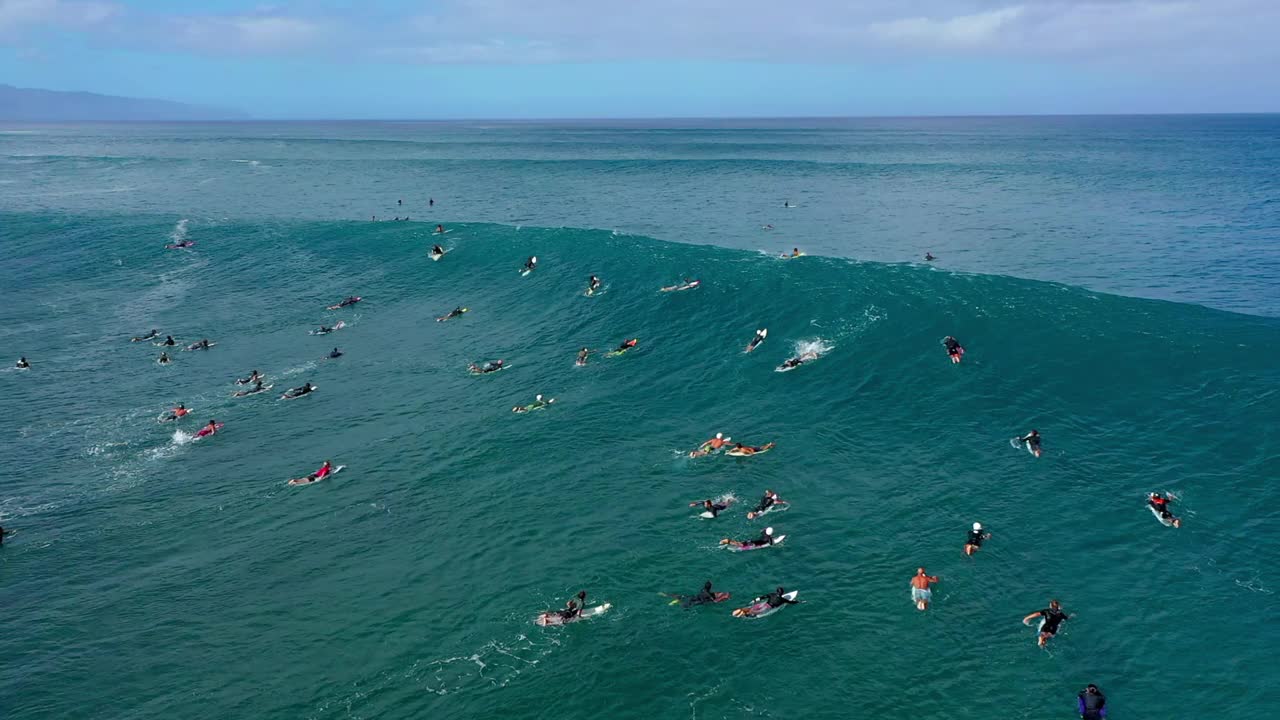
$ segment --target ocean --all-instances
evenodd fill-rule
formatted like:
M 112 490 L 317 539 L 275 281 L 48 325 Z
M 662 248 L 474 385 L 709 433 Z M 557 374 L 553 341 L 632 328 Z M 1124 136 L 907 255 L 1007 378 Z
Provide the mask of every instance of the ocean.
M 502 123 L 258 123 L 0 127 L 0 394 L 0 523 L 9 533 L 0 549 L 0 714 L 7 718 L 844 718 L 1072 718 L 1083 685 L 1098 683 L 1116 720 L 1197 715 L 1227 720 L 1280 715 L 1280 673 L 1274 668 L 1277 594 L 1280 341 L 1280 116 Z M 583 590 L 610 612 L 558 628 L 532 620 Z M 1021 620 L 1056 597 L 1073 616 L 1044 650 Z M 761 619 L 735 619 L 730 611 L 781 585 L 805 601 Z M 687 455 L 716 432 L 772 451 L 749 458 Z M 1163 528 L 1144 505 L 1148 491 L 1174 492 L 1182 528 Z M 752 538 L 768 523 L 787 541 L 754 553 L 729 553 L 718 540 Z M 940 577 L 928 612 L 914 609 L 907 584 L 918 566 Z M 660 593 L 695 593 L 709 579 L 730 601 L 684 610 Z M 155 362 L 162 348 L 129 339 L 155 328 L 178 339 L 169 365 Z M 791 504 L 757 521 L 744 514 L 767 487 Z M 262 370 L 273 391 L 235 399 L 233 379 Z M 329 459 L 346 470 L 316 485 L 286 485 Z M 688 503 L 732 494 L 738 503 L 711 521 Z M 973 521 L 993 534 L 974 558 L 961 551 Z M 1033 427 L 1045 437 L 1039 459 L 1009 443 Z M 940 344 L 950 334 L 968 350 L 954 366 Z M 511 413 L 540 393 L 556 402 L 540 412 Z M 499 358 L 507 369 L 477 377 L 466 366 Z M 818 357 L 785 374 L 777 365 L 810 350 Z M 278 394 L 310 381 L 314 395 L 284 402 Z M 193 409 L 179 422 L 159 421 L 178 402 Z M 224 429 L 198 441 L 190 435 L 212 419 Z M 617 358 L 603 353 L 632 337 L 638 346 Z M 769 337 L 750 355 L 743 348 L 761 327 Z M 217 344 L 207 352 L 180 349 L 205 337 Z M 659 292 L 688 277 L 698 289 Z

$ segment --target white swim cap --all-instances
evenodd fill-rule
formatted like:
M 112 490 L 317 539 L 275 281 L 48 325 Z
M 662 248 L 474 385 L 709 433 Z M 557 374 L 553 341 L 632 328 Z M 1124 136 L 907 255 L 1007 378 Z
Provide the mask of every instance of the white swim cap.
M 983 528 L 979 522 L 975 522 L 974 524 L 973 522 L 973 530 L 978 531 L 979 531 Z
M 716 439 L 722 439 L 722 433 L 716 433 Z
M 764 530 L 766 534 L 771 535 L 773 534 L 773 529 L 772 527 L 768 527 Z
M 535 400 L 537 401 L 541 401 L 543 396 L 541 394 L 537 394 Z
M 536 256 L 532 256 L 530 260 L 535 263 L 537 262 L 537 258 Z

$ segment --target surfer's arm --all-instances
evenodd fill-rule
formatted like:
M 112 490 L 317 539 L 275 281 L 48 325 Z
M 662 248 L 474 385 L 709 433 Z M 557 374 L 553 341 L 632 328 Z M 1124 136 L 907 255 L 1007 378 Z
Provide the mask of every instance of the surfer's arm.
M 1042 614 L 1039 610 L 1024 617 L 1022 622 L 1025 624 L 1029 623 L 1031 620 L 1041 616 Z

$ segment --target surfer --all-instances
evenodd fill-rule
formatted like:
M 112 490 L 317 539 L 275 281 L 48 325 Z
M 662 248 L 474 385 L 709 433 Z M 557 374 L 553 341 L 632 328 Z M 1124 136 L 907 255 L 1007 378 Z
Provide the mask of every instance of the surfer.
M 700 280 L 691 280 L 687 278 L 682 278 L 681 282 L 674 285 L 661 287 L 660 291 L 665 292 L 685 290 L 694 288 L 700 286 Z
M 433 232 L 436 234 L 443 234 L 446 232 L 444 227 L 442 224 L 438 224 Z
M 767 224 L 762 226 L 762 229 L 767 230 L 773 230 L 774 228 L 775 227 L 771 224 Z
M 1041 453 L 1041 437 L 1037 430 L 1033 429 L 1024 436 L 1017 438 L 1016 441 L 1020 446 L 1025 446 L 1038 458 Z
M 704 584 L 700 591 L 692 596 L 684 597 L 677 596 L 683 606 L 688 607 L 719 602 L 723 597 L 717 597 L 718 594 L 714 591 L 712 582 L 708 579 Z
M 746 347 L 745 352 L 750 353 L 760 345 L 767 338 L 767 329 L 757 329 L 753 338 Z
M 458 317 L 467 312 L 468 312 L 468 308 L 458 306 L 452 311 L 445 315 L 436 318 L 436 322 L 443 322 L 453 318 Z
M 952 362 L 956 364 L 960 363 L 965 351 L 959 342 L 952 336 L 948 336 L 944 338 L 943 343 Z
M 774 544 L 773 527 L 766 527 L 757 539 L 739 542 L 733 540 L 729 538 L 725 538 L 720 541 L 720 545 L 736 544 L 739 547 L 762 547 Z
M 519 406 L 513 407 L 513 413 L 526 413 L 535 410 L 543 409 L 551 404 L 555 399 L 544 401 L 542 395 L 538 394 L 535 398 L 535 402 L 525 406 Z
M 482 366 L 478 366 L 473 363 L 469 365 L 469 370 L 474 374 L 484 374 L 498 371 L 504 368 L 504 361 L 500 359 L 499 360 L 487 362 Z
M 600 288 L 602 283 L 596 275 L 590 275 L 589 284 L 587 291 L 587 295 L 593 295 Z
M 259 382 L 265 378 L 256 369 L 251 371 L 250 377 L 237 379 L 234 384 L 244 385 Z
M 586 603 L 586 590 L 579 592 L 575 598 L 567 601 L 565 609 L 557 612 L 562 621 L 566 623 L 581 617 Z
M 243 397 L 265 391 L 267 388 L 263 385 L 263 381 L 259 378 L 252 388 L 234 393 L 234 397 Z
M 698 449 L 690 453 L 691 457 L 697 457 L 708 454 L 714 451 L 721 450 L 732 438 L 724 438 L 722 433 L 716 433 L 715 437 L 708 440 L 701 444 Z
M 1176 528 L 1180 527 L 1180 518 L 1174 517 L 1169 509 L 1169 503 L 1174 497 L 1168 494 L 1163 496 L 1158 493 L 1154 492 L 1149 494 L 1149 504 L 1158 514 L 1161 519 L 1169 522 L 1172 526 Z
M 774 447 L 776 443 L 770 442 L 763 446 L 747 446 L 741 443 L 736 443 L 733 449 L 728 452 L 731 454 L 742 456 L 748 456 L 767 451 Z
M 577 366 L 584 366 L 587 364 L 587 360 L 590 350 L 585 347 L 580 349 L 578 353 L 577 358 L 575 362 Z
M 789 203 L 789 200 L 784 200 L 784 208 L 793 208 L 794 206 Z
M 964 551 L 967 556 L 971 556 L 980 549 L 982 542 L 992 536 L 989 532 L 984 532 L 981 523 L 974 521 L 971 531 L 969 531 L 965 546 Z
M 169 421 L 175 421 L 187 415 L 190 411 L 185 408 L 185 404 L 180 403 L 177 407 L 172 409 L 171 414 L 165 417 L 164 420 Z
M 1096 685 L 1091 683 L 1083 690 L 1078 693 L 1078 699 L 1077 708 L 1082 720 L 1103 720 L 1107 717 L 1106 706 L 1106 697 Z
M 23 356 L 17 361 L 16 366 L 17 369 L 30 369 L 30 364 L 26 358 Z
M 755 602 L 764 602 L 771 608 L 776 608 L 786 604 L 800 604 L 801 601 L 793 600 L 786 597 L 785 587 L 779 586 L 773 592 L 769 593 L 764 596 L 756 598 Z
M 148 341 L 158 337 L 158 329 L 152 329 L 148 334 L 141 336 L 136 336 L 131 338 L 131 342 Z
M 156 361 L 160 364 L 170 364 L 170 358 L 167 354 L 167 352 L 163 352 Z
M 927 251 L 924 257 L 925 261 L 929 262 L 933 261 L 937 258 L 931 254 L 931 253 Z
M 13 531 L 7 531 L 0 525 L 0 545 L 3 545 L 3 540 L 5 535 L 10 533 Z
M 167 335 L 165 340 L 158 345 L 162 346 L 166 346 L 171 347 L 176 346 L 176 341 L 171 335 Z
M 523 271 L 527 273 L 527 272 L 531 272 L 536 269 L 537 260 L 536 256 L 531 256 L 526 262 L 523 266 Z
M 783 362 L 778 369 L 788 370 L 793 369 L 807 362 L 817 359 L 818 356 L 816 352 L 807 352 L 789 359 Z
M 363 299 L 358 296 L 350 296 L 334 305 L 328 306 L 327 309 L 334 310 L 350 306 L 361 301 Z
M 445 250 L 438 244 L 434 244 L 432 249 L 431 254 L 435 256 L 441 256 L 445 254 Z
M 323 463 L 321 467 L 314 472 L 302 478 L 289 481 L 289 484 L 298 485 L 313 483 L 324 479 L 332 473 L 332 469 L 331 462 L 326 459 Z
M 766 489 L 762 498 L 755 508 L 749 511 L 747 515 L 748 519 L 752 519 L 767 512 L 776 505 L 787 503 L 783 500 L 775 493 L 771 489 Z
M 341 357 L 344 353 L 338 348 L 336 347 L 329 353 L 328 358 L 331 359 L 336 359 Z
M 1023 620 L 1023 624 L 1030 624 L 1031 620 L 1037 617 L 1043 618 L 1039 627 L 1038 644 L 1042 648 L 1056 634 L 1061 623 L 1073 616 L 1063 612 L 1057 599 L 1050 601 L 1049 607 L 1029 614 Z
M 936 576 L 931 576 L 926 574 L 925 568 L 919 567 L 916 574 L 910 581 L 911 593 L 911 598 L 915 603 L 918 610 L 923 611 L 927 609 L 931 600 L 931 593 L 930 584 L 938 582 L 939 578 Z
M 212 345 L 208 339 L 206 338 L 187 347 L 186 350 L 190 351 L 197 350 L 208 350 Z
M 214 434 L 218 431 L 219 425 L 215 420 L 211 419 L 208 424 L 195 433 L 195 437 L 200 438 Z
M 433 198 L 429 198 L 429 207 L 434 207 L 434 200 Z
M 713 518 L 720 512 L 728 508 L 728 503 L 717 503 L 710 499 L 700 501 L 696 501 L 689 503 L 690 508 L 701 505 L 705 511 L 710 513 Z
M 293 399 L 314 392 L 316 388 L 309 382 L 306 382 L 303 386 L 291 389 L 287 391 L 282 395 L 282 399 Z
M 632 338 L 621 343 L 618 348 L 610 354 L 619 355 L 624 353 L 628 350 L 634 348 L 638 343 L 638 338 Z
M 787 258 L 789 257 L 792 258 L 800 257 L 804 254 L 797 248 L 793 248 L 793 252 L 788 256 L 785 252 L 780 257 Z
M 313 333 L 319 335 L 324 335 L 333 332 L 335 328 L 322 325 Z

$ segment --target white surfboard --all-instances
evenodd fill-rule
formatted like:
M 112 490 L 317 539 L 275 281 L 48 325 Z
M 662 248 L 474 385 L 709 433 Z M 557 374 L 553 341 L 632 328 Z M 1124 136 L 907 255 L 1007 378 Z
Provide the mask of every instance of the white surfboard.
M 312 392 L 294 396 L 282 395 L 280 399 L 285 400 L 290 400 L 308 396 L 314 393 L 318 389 L 318 385 L 312 384 Z
M 1173 527 L 1173 521 L 1162 516 L 1157 509 L 1148 502 L 1147 507 L 1159 522 L 1166 527 Z

